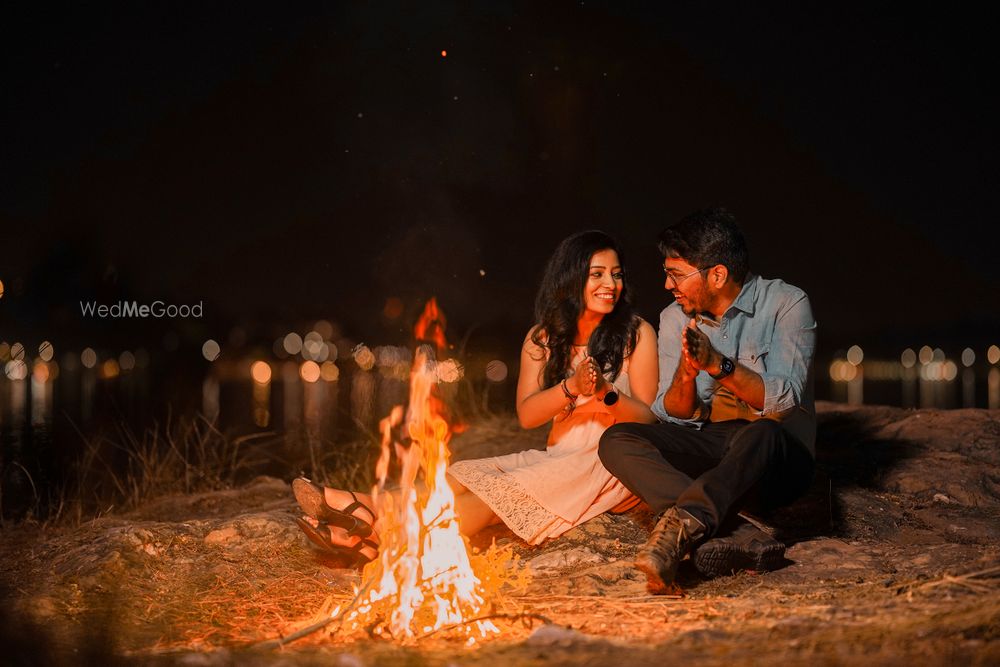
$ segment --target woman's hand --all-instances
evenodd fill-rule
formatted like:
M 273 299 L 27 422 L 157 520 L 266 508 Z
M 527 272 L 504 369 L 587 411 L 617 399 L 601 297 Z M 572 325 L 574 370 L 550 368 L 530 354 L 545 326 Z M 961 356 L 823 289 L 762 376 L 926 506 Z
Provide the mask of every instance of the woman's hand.
M 578 364 L 572 376 L 566 382 L 571 392 L 578 395 L 589 396 L 593 394 L 599 385 L 599 378 L 603 379 L 597 369 L 596 363 L 591 357 L 587 356 Z

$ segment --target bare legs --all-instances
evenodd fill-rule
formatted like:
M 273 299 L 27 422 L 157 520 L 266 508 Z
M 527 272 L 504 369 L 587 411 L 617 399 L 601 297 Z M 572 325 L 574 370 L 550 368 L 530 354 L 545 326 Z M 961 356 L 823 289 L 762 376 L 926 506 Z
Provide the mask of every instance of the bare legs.
M 455 495 L 455 509 L 461 533 L 467 536 L 472 536 L 488 526 L 499 523 L 500 519 L 485 502 L 452 477 L 448 475 L 448 481 Z M 325 502 L 332 508 L 342 508 L 351 504 L 354 500 L 348 491 L 324 487 Z M 349 536 L 345 529 L 329 525 L 332 543 L 352 547 L 361 540 L 357 536 Z M 355 493 L 357 500 L 370 508 L 374 505 L 370 494 Z M 358 508 L 353 513 L 357 518 L 366 522 L 371 521 L 371 516 L 363 509 Z M 364 547 L 361 552 L 370 559 L 378 555 L 369 547 Z M 399 497 L 398 489 L 390 492 L 397 501 Z M 316 527 L 318 522 L 310 517 L 305 518 Z M 377 542 L 377 531 L 369 539 Z

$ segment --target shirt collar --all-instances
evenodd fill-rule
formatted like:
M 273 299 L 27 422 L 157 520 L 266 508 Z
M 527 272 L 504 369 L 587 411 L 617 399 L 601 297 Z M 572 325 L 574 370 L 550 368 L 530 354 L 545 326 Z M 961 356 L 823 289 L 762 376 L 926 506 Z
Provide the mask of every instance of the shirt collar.
M 727 314 L 734 308 L 752 316 L 754 314 L 759 281 L 758 275 L 748 273 L 747 279 L 743 285 L 739 294 L 727 311 Z

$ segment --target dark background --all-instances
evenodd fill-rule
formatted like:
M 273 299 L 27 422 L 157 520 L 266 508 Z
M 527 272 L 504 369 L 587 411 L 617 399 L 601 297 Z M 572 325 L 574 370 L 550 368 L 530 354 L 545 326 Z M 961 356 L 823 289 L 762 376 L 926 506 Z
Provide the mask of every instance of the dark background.
M 59 351 L 88 345 L 122 349 L 159 340 L 168 329 L 178 328 L 196 357 L 203 338 L 223 340 L 235 324 L 266 344 L 294 324 L 324 318 L 371 343 L 403 342 L 425 298 L 436 295 L 449 318 L 452 337 L 471 333 L 470 346 L 514 354 L 527 326 L 542 264 L 560 238 L 581 228 L 600 227 L 623 240 L 641 313 L 653 321 L 667 302 L 653 239 L 662 227 L 696 208 L 724 203 L 743 221 L 757 273 L 794 283 L 809 292 L 820 327 L 821 357 L 855 344 L 896 359 L 904 346 L 974 347 L 978 354 L 999 338 L 1000 273 L 993 185 L 997 177 L 994 22 L 988 16 L 936 4 L 729 8 L 714 4 L 589 2 L 516 4 L 471 2 L 273 4 L 140 3 L 49 8 L 22 4 L 4 9 L 0 197 L 1 340 L 53 341 Z M 80 317 L 79 300 L 204 302 L 202 322 L 101 322 Z M 388 296 L 403 299 L 404 315 L 391 319 L 382 312 Z

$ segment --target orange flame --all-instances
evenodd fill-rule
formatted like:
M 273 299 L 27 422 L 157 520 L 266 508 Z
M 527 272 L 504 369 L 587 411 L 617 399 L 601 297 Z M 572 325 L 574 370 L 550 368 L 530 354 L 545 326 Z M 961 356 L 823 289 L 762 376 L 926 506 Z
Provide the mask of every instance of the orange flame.
M 365 595 L 347 619 L 357 628 L 375 623 L 373 633 L 405 639 L 483 615 L 488 605 L 483 588 L 471 565 L 468 543 L 459 531 L 454 495 L 445 477 L 450 454 L 447 446 L 450 436 L 448 424 L 436 408 L 439 400 L 432 393 L 437 380 L 432 361 L 418 349 L 411 376 L 411 391 L 406 428 L 413 443 L 403 451 L 399 494 L 395 495 L 384 491 L 391 453 L 392 428 L 401 423 L 402 409 L 397 407 L 382 423 L 382 453 L 376 468 L 378 482 L 372 493 L 379 511 L 380 558 L 368 563 L 363 573 Z M 498 631 L 490 621 L 478 621 L 463 627 L 470 642 Z M 418 473 L 423 473 L 423 484 L 418 482 Z
M 440 357 L 447 347 L 445 332 L 447 322 L 444 313 L 439 309 L 435 296 L 426 303 L 424 310 L 414 328 L 414 335 L 418 343 L 423 342 L 430 342 L 434 344 Z

